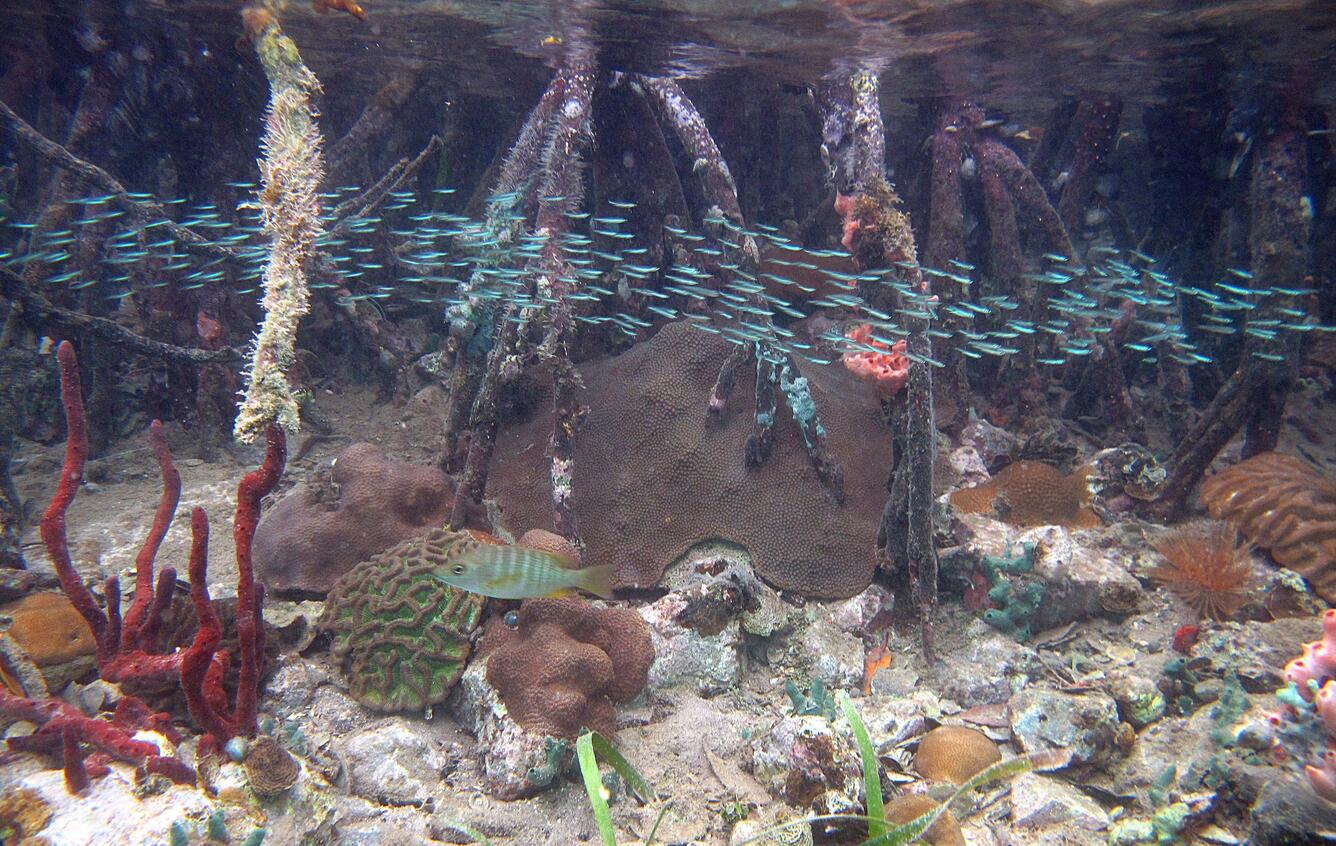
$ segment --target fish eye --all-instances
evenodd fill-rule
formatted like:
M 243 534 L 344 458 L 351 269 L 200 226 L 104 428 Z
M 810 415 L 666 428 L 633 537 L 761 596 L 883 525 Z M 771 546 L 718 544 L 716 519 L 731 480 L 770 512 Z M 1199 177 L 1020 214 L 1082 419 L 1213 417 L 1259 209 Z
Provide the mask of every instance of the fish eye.
M 453 574 L 460 576 L 464 575 L 466 568 L 461 564 L 457 564 L 452 567 Z
M 503 621 L 505 625 L 513 629 L 517 628 L 519 624 L 519 616 L 518 611 L 512 610 L 506 613 L 503 618 Z

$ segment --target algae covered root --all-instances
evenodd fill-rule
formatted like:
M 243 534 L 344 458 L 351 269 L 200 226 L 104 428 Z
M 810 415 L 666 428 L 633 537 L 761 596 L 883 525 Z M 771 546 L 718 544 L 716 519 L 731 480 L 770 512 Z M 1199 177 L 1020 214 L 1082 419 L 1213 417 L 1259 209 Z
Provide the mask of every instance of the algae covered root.
M 319 189 L 324 173 L 322 154 L 323 139 L 318 127 L 313 97 L 320 93 L 320 83 L 302 61 L 294 42 L 285 35 L 275 19 L 265 15 L 262 28 L 254 37 L 255 49 L 270 83 L 270 99 L 262 147 L 264 155 L 259 164 L 263 186 L 258 199 L 264 228 L 271 244 L 263 276 L 265 315 L 255 342 L 244 396 L 234 426 L 234 437 L 249 443 L 272 422 L 293 433 L 299 427 L 299 405 L 288 382 L 287 370 L 293 358 L 296 330 L 301 317 L 308 311 L 308 293 L 305 266 L 322 231 Z

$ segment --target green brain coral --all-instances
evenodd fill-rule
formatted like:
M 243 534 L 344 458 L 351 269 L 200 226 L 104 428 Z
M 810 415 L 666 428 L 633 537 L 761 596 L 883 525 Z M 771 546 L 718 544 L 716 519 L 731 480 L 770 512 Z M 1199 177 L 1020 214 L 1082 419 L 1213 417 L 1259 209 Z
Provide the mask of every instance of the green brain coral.
M 333 650 L 347 678 L 351 695 L 365 706 L 382 711 L 415 710 L 444 700 L 462 673 L 470 653 L 470 633 L 476 628 L 485 602 L 483 597 L 455 589 L 434 578 L 430 571 L 447 560 L 481 544 L 468 533 L 437 529 L 423 536 L 405 541 L 355 567 L 336 583 L 328 595 L 319 625 L 334 635 Z

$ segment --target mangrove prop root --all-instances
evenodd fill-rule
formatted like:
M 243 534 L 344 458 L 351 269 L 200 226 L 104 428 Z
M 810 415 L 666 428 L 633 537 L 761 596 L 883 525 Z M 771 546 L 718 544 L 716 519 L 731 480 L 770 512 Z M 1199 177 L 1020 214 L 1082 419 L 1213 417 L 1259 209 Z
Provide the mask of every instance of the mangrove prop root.
M 152 223 L 164 227 L 187 249 L 217 257 L 223 257 L 235 260 L 239 258 L 234 250 L 211 242 L 191 230 L 172 221 L 167 211 L 157 202 L 129 198 L 126 187 L 103 169 L 72 154 L 66 148 L 47 138 L 23 120 L 6 104 L 0 101 L 0 116 L 14 138 L 34 151 L 42 160 L 71 172 L 88 183 L 111 195 L 110 201 L 123 210 L 138 224 Z
M 835 188 L 849 190 L 851 199 L 843 206 L 846 230 L 853 238 L 851 253 L 865 261 L 878 261 L 881 266 L 897 267 L 902 278 L 918 296 L 931 297 L 928 279 L 918 268 L 916 248 L 907 219 L 899 209 L 899 199 L 885 179 L 884 129 L 879 104 L 879 82 L 874 72 L 860 70 L 823 87 L 820 99 L 823 109 L 823 149 Z M 932 353 L 928 319 L 912 318 L 907 322 L 906 350 L 912 356 L 908 379 L 904 460 L 897 463 L 889 501 L 877 534 L 889 558 L 905 562 L 918 612 L 923 652 L 930 661 L 934 653 L 933 615 L 937 600 L 937 557 L 932 540 L 933 466 L 935 438 L 931 366 L 927 363 Z M 876 308 L 894 311 L 892 287 L 872 284 L 863 295 Z M 903 489 L 904 509 L 895 508 L 896 495 Z M 901 509 L 906 516 L 902 527 L 894 516 Z
M 27 286 L 22 278 L 7 268 L 0 268 L 0 294 L 22 305 L 20 318 L 45 333 L 85 334 L 110 344 L 152 357 L 198 364 L 235 362 L 243 358 L 240 351 L 229 347 L 213 350 L 182 347 L 154 340 L 134 333 L 114 321 L 55 306 L 50 301 Z
M 706 405 L 711 413 L 721 414 L 742 365 L 754 362 L 756 368 L 754 425 L 744 449 L 744 460 L 749 469 L 759 466 L 771 452 L 778 409 L 777 389 L 800 430 L 808 456 L 827 495 L 837 502 L 844 502 L 843 472 L 828 450 L 826 436 L 805 380 L 791 355 L 764 339 L 746 345 L 747 351 L 733 350 L 722 364 Z M 706 123 L 692 101 L 674 80 L 661 78 L 638 77 L 664 121 L 671 127 L 693 160 L 693 170 L 700 173 L 704 192 L 713 209 L 738 227 L 744 223 L 733 177 Z M 742 235 L 738 248 L 727 248 L 728 260 L 751 273 L 759 263 L 759 253 L 752 236 Z M 766 311 L 766 304 L 756 295 L 751 296 L 753 306 Z M 769 326 L 772 318 L 764 317 L 762 322 Z
M 1090 110 L 1081 134 L 1076 140 L 1072 162 L 1057 208 L 1059 217 L 1068 233 L 1075 231 L 1081 224 L 1084 213 L 1093 195 L 1097 168 L 1109 153 L 1117 136 L 1123 103 L 1116 97 L 1102 95 L 1091 101 Z
M 260 169 L 263 187 L 259 197 L 263 227 L 270 243 L 263 275 L 263 319 L 246 376 L 246 391 L 234 424 L 234 437 L 243 442 L 251 442 L 275 422 L 291 433 L 299 428 L 299 405 L 288 382 L 287 371 L 293 359 L 298 322 L 309 308 L 305 266 L 322 231 L 320 189 L 323 178 L 322 137 L 315 119 L 314 98 L 320 94 L 320 83 L 303 63 L 294 42 L 284 34 L 276 22 L 269 23 L 255 41 L 255 48 L 270 84 L 270 96 Z
M 1166 518 L 1180 513 L 1190 493 L 1220 450 L 1246 425 L 1249 438 L 1245 442 L 1245 456 L 1272 448 L 1282 418 L 1285 394 L 1294 377 L 1298 359 L 1298 333 L 1286 333 L 1271 340 L 1249 335 L 1237 367 L 1167 462 L 1167 478 L 1151 511 Z M 1309 244 L 1310 220 L 1304 209 L 1306 151 L 1303 127 L 1292 121 L 1268 137 L 1254 158 L 1250 190 L 1251 217 L 1250 248 L 1253 274 L 1273 286 L 1302 288 Z M 1279 320 L 1279 309 L 1296 307 L 1294 296 L 1271 296 L 1257 309 L 1257 320 Z

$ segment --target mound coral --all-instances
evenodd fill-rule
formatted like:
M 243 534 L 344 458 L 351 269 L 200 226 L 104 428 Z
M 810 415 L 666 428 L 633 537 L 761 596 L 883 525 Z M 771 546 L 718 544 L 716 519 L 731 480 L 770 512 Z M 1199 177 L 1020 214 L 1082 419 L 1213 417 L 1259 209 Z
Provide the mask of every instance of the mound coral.
M 866 588 L 877 565 L 874 549 L 885 496 L 886 468 L 867 456 L 890 455 L 890 438 L 877 398 L 841 365 L 802 365 L 813 397 L 820 406 L 830 452 L 844 469 L 845 502 L 839 505 L 827 495 L 792 419 L 779 419 L 770 457 L 751 470 L 738 460 L 753 429 L 754 388 L 744 379 L 728 397 L 729 414 L 703 416 L 698 397 L 709 395 L 730 343 L 680 322 L 666 325 L 652 338 L 615 357 L 582 364 L 579 402 L 590 410 L 576 438 L 575 509 L 587 560 L 617 565 L 615 587 L 652 586 L 670 563 L 701 541 L 717 537 L 747 548 L 759 576 L 774 586 L 810 597 L 845 598 Z M 543 454 L 551 434 L 547 415 L 533 414 L 500 431 L 487 488 L 512 528 L 552 524 L 550 463 Z
M 574 738 L 586 727 L 611 737 L 615 729 L 615 704 L 628 702 L 644 690 L 655 655 L 648 627 L 638 613 L 627 609 L 599 608 L 580 599 L 532 599 L 523 603 L 512 626 L 501 620 L 490 621 L 479 651 L 488 655 L 487 678 L 517 723 L 529 731 L 558 738 Z
M 359 443 L 349 446 L 336 459 L 328 479 L 300 485 L 275 505 L 260 523 L 255 540 L 256 563 L 265 585 L 276 595 L 325 595 L 338 579 L 362 562 L 394 545 L 448 522 L 455 484 L 440 469 L 391 460 L 372 444 Z
M 906 824 L 935 809 L 939 804 L 926 794 L 916 793 L 906 793 L 894 798 L 885 806 L 885 817 L 887 821 L 897 825 Z M 922 836 L 923 841 L 932 846 L 965 846 L 966 841 L 959 824 L 952 813 L 948 809 Z
M 1201 497 L 1211 516 L 1233 523 L 1249 542 L 1268 551 L 1277 563 L 1303 574 L 1318 595 L 1329 603 L 1336 603 L 1336 484 L 1300 459 L 1279 453 L 1265 451 L 1210 477 L 1201 484 Z
M 991 513 L 1009 524 L 1022 527 L 1057 525 L 1075 529 L 1100 527 L 1102 523 L 1090 505 L 1090 494 L 1087 484 L 1089 472 L 1085 467 L 1067 476 L 1057 468 L 1044 462 L 1023 460 L 1006 466 L 988 481 L 976 486 L 956 491 L 949 496 L 953 506 L 965 513 Z
M 943 725 L 929 731 L 921 740 L 914 759 L 914 767 L 922 777 L 932 780 L 961 784 L 988 767 L 1001 760 L 1001 754 L 996 744 L 980 731 L 963 726 Z
M 1278 742 L 1276 753 L 1283 761 L 1297 755 L 1302 762 L 1309 755 L 1317 758 L 1305 764 L 1304 770 L 1316 792 L 1326 800 L 1336 803 L 1336 609 L 1325 611 L 1322 620 L 1322 639 L 1304 644 L 1302 655 L 1288 664 L 1285 669 L 1286 688 L 1277 693 L 1285 706 L 1284 714 L 1273 719 L 1283 739 Z
M 882 396 L 889 397 L 899 392 L 907 381 L 910 363 L 905 353 L 906 341 L 901 339 L 889 345 L 872 337 L 872 328 L 867 324 L 859 324 L 848 333 L 847 338 L 854 346 L 842 354 L 842 363 L 852 373 L 875 384 Z
M 1197 612 L 1199 616 L 1219 620 L 1232 616 L 1246 601 L 1251 579 L 1251 564 L 1248 548 L 1238 542 L 1237 533 L 1232 526 L 1216 520 L 1199 520 L 1183 524 L 1168 530 L 1151 539 L 1151 543 L 1167 563 L 1158 565 L 1149 573 L 1154 579 L 1167 587 Z
M 339 658 L 353 697 L 366 706 L 381 711 L 415 710 L 443 701 L 462 673 L 471 650 L 470 635 L 479 622 L 485 599 L 448 586 L 432 575 L 432 571 L 451 558 L 482 545 L 471 533 L 438 529 L 419 538 L 407 540 L 355 567 L 331 588 L 319 626 L 334 633 L 333 653 Z
M 3 636 L 14 639 L 39 667 L 62 664 L 83 656 L 92 655 L 96 647 L 92 631 L 87 622 L 63 594 L 48 592 L 38 592 L 0 607 L 0 614 L 12 618 L 12 626 Z

